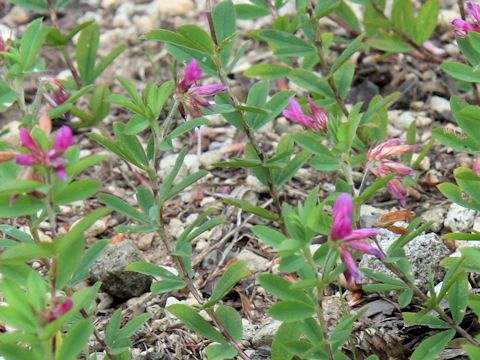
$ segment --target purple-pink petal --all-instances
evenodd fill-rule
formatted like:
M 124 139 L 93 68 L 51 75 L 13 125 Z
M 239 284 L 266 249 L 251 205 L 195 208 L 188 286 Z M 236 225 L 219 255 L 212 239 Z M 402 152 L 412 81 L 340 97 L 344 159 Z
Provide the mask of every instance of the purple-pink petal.
M 312 128 L 314 122 L 312 118 L 306 115 L 303 111 L 299 102 L 292 96 L 289 100 L 290 107 L 282 111 L 283 115 L 290 120 L 299 124 L 307 128 Z
M 68 177 L 67 178 L 67 173 L 65 167 L 62 165 L 55 167 L 55 169 L 54 169 L 57 175 L 62 181 L 66 181 Z
M 407 190 L 406 188 L 398 178 L 394 178 L 387 183 L 387 188 L 393 198 L 397 199 L 403 207 L 407 206 L 406 196 L 407 198 Z
M 344 240 L 350 241 L 366 239 L 370 237 L 374 237 L 374 236 L 378 235 L 379 231 L 378 229 L 372 228 L 361 228 L 363 229 L 352 230 L 345 238 L 344 236 Z
M 383 260 L 384 256 L 384 255 L 380 250 L 373 246 L 365 242 L 360 241 L 356 240 L 357 241 L 348 241 L 348 246 L 349 246 L 354 249 L 361 251 L 363 253 L 375 256 Z
M 15 158 L 17 164 L 25 166 L 29 166 L 33 165 L 37 163 L 37 159 L 33 156 L 28 154 L 20 154 L 16 156 L 16 160 Z
M 198 60 L 192 59 L 190 63 L 187 66 L 184 79 L 185 85 L 188 87 L 192 85 L 202 77 L 203 73 L 199 66 Z
M 33 152 L 38 151 L 39 147 L 37 143 L 26 128 L 21 128 L 20 131 L 20 138 L 23 146 L 27 148 Z
M 380 167 L 383 167 L 390 170 L 390 172 L 394 172 L 401 176 L 415 176 L 415 171 L 410 167 L 398 162 L 387 160 L 381 160 L 381 164 Z
M 74 140 L 72 130 L 67 126 L 62 126 L 59 130 L 56 137 L 55 141 L 54 148 L 58 155 L 59 154 L 63 154 L 69 148 L 74 144 Z
M 221 84 L 210 84 L 212 85 L 195 86 L 190 88 L 189 93 L 192 94 L 207 96 L 211 96 L 223 91 L 224 91 L 228 88 L 225 85 Z
M 353 201 L 351 196 L 347 193 L 343 193 L 338 196 L 333 207 L 333 220 L 331 236 L 333 240 L 339 240 L 343 239 L 351 233 L 352 229 L 352 224 L 351 220 L 353 211 Z
M 357 263 L 352 254 L 348 249 L 342 248 L 341 251 L 341 258 L 342 260 L 345 264 L 347 269 L 344 273 L 346 280 L 350 283 L 352 279 L 355 280 L 355 283 L 360 284 L 361 282 L 361 276 L 358 269 Z
M 480 4 L 475 3 L 471 2 L 467 2 L 467 6 L 469 15 L 475 20 L 477 24 L 480 24 Z

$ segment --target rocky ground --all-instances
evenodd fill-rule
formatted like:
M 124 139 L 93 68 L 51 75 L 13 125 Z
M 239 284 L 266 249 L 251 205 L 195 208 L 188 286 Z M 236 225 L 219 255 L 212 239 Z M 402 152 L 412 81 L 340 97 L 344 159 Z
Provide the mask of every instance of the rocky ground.
M 248 229 L 261 220 L 221 203 L 225 193 L 258 205 L 270 206 L 266 189 L 244 170 L 212 169 L 211 164 L 240 154 L 246 139 L 220 117 L 213 116 L 208 126 L 200 129 L 201 144 L 188 135 L 174 143 L 174 151 L 165 155 L 160 166 L 163 175 L 172 167 L 178 150 L 186 143 L 192 148 L 180 173 L 185 176 L 203 167 L 212 171 L 200 185 L 190 189 L 168 205 L 165 214 L 170 223 L 166 230 L 175 238 L 197 215 L 212 207 L 228 221 L 195 241 L 193 262 L 198 273 L 197 284 L 206 295 L 210 293 L 225 264 L 234 257 L 245 260 L 254 273 L 276 270 L 278 260 L 272 251 L 258 242 Z M 204 346 L 199 337 L 186 331 L 177 319 L 164 310 L 165 306 L 176 302 L 194 303 L 193 299 L 181 292 L 163 296 L 152 296 L 149 292 L 150 279 L 134 273 L 122 273 L 126 263 L 142 259 L 165 266 L 172 265 L 158 239 L 152 234 L 118 235 L 114 228 L 127 220 L 117 213 L 96 222 L 87 235 L 89 243 L 108 238 L 120 244 L 113 245 L 92 270 L 92 280 L 102 280 L 105 285 L 97 300 L 97 325 L 102 328 L 116 309 L 121 307 L 125 320 L 146 311 L 152 315 L 152 319 L 134 338 L 133 359 L 201 359 Z M 178 0 L 74 0 L 72 5 L 62 11 L 59 21 L 63 29 L 69 29 L 79 22 L 95 19 L 102 27 L 101 48 L 102 55 L 119 44 L 127 43 L 129 47 L 103 75 L 100 82 L 113 86 L 113 91 L 122 91 L 114 78 L 120 75 L 133 81 L 140 90 L 148 80 L 159 82 L 172 78 L 171 60 L 161 44 L 140 41 L 138 36 L 158 27 L 171 29 L 180 24 L 192 22 L 205 26 L 204 1 Z M 420 62 L 413 57 L 400 55 L 378 63 L 370 56 L 361 55 L 354 59 L 357 63 L 356 78 L 347 102 L 367 101 L 377 94 L 386 95 L 394 91 L 401 91 L 402 95 L 389 112 L 389 135 L 402 136 L 413 120 L 418 124 L 418 144 L 426 144 L 431 138 L 431 129 L 443 126 L 455 130 L 447 99 L 455 92 L 453 82 L 439 68 L 439 64 Z M 447 244 L 442 240 L 442 234 L 453 231 L 480 231 L 480 214 L 451 204 L 435 189 L 437 184 L 451 180 L 454 167 L 471 165 L 472 158 L 435 143 L 430 153 L 420 164 L 421 176 L 418 184 L 410 193 L 409 208 L 426 221 L 434 221 L 431 230 L 413 240 L 406 249 L 421 288 L 428 289 L 428 268 L 437 282 L 445 271 L 437 263 L 465 243 Z M 260 359 L 269 358 L 269 345 L 279 323 L 268 319 L 265 314 L 273 299 L 249 277 L 226 298 L 227 304 L 242 311 L 245 331 L 243 344 L 253 358 Z M 358 337 L 367 326 L 378 330 L 367 342 L 373 345 L 375 336 L 384 338 L 393 332 L 408 338 L 416 329 L 398 330 L 400 316 L 398 311 L 388 300 L 374 296 L 353 296 L 347 296 L 353 308 L 369 307 L 363 323 L 356 331 Z M 87 175 L 101 180 L 104 185 L 103 191 L 117 195 L 134 204 L 134 194 L 138 181 L 123 163 L 112 155 L 108 162 L 97 166 Z M 322 198 L 333 191 L 333 177 L 305 167 L 285 188 L 284 200 L 294 203 L 305 198 L 307 191 L 320 184 Z M 443 1 L 440 24 L 432 42 L 440 58 L 457 57 L 458 51 L 449 22 L 458 15 L 452 1 Z M 268 63 L 272 56 L 265 47 L 259 46 L 252 41 L 246 56 L 234 70 L 235 91 L 242 100 L 253 81 L 241 75 L 253 63 Z M 34 15 L 0 0 L 0 30 L 4 35 L 20 34 Z M 284 133 L 302 130 L 282 117 L 259 132 L 259 141 L 268 152 Z M 102 204 L 94 200 L 63 207 L 59 220 L 65 232 L 74 220 Z M 377 214 L 398 209 L 386 194 L 377 197 L 372 204 L 362 207 L 362 221 L 368 224 Z M 0 116 L 0 125 L 12 129 L 7 141 L 17 142 L 18 112 L 13 109 Z M 54 51 L 44 53 L 52 76 L 65 77 L 66 69 Z M 82 130 L 77 135 L 84 154 L 107 153 L 83 134 L 91 130 Z M 247 38 L 248 29 L 261 27 L 262 20 L 256 23 L 240 21 L 240 37 Z M 336 294 L 324 301 L 331 308 L 330 321 L 334 323 L 338 311 Z M 378 240 L 381 247 L 387 247 L 397 236 L 385 229 Z M 128 114 L 115 107 L 106 123 L 128 119 Z M 381 271 L 380 266 L 372 259 L 364 258 L 362 265 Z M 330 20 L 323 25 L 338 32 L 345 31 Z M 444 354 L 444 359 L 461 358 L 462 352 Z M 34 95 L 36 85 L 32 82 L 27 94 Z M 46 238 L 50 234 L 46 225 L 42 230 Z M 354 174 L 357 181 L 361 181 L 361 174 Z M 102 350 L 93 341 L 92 348 Z

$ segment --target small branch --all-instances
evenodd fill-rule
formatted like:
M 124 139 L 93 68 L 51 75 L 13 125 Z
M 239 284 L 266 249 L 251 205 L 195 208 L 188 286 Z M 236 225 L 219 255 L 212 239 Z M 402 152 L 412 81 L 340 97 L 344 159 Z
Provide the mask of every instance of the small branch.
M 80 76 L 71 59 L 67 49 L 65 48 L 67 47 L 63 47 L 62 52 L 63 58 L 73 77 L 76 84 L 79 89 L 83 87 L 83 84 L 81 80 Z
M 477 340 L 462 328 L 458 325 L 455 322 L 438 304 L 432 308 L 438 315 L 452 327 L 456 332 L 470 343 L 475 346 L 479 346 L 480 344 Z M 387 269 L 391 271 L 397 276 L 412 290 L 414 294 L 418 297 L 425 303 L 426 303 L 431 299 L 421 291 L 403 272 L 403 271 L 394 264 L 390 263 L 383 263 Z
M 321 36 L 321 30 L 319 26 L 318 19 L 314 16 L 315 10 L 313 7 L 308 9 L 309 14 L 312 26 L 314 30 L 315 34 L 315 43 L 317 50 L 317 54 L 319 58 L 319 62 L 322 73 L 324 76 L 328 76 L 327 80 L 327 82 L 333 93 L 338 104 L 342 111 L 344 115 L 348 118 L 349 114 L 346 104 L 343 98 L 342 98 L 333 78 L 333 76 L 329 76 L 330 71 L 325 57 L 323 51 L 323 44 Z
M 392 27 L 392 31 L 398 36 L 406 43 L 422 54 L 425 60 L 439 64 L 443 62 L 435 56 L 430 52 L 422 46 L 416 43 L 405 33 L 401 30 L 393 26 Z M 390 21 L 376 1 L 377 0 L 370 0 L 371 3 L 377 14 L 385 20 Z
M 331 346 L 328 340 L 327 327 L 323 311 L 322 302 L 324 296 L 323 289 L 320 285 L 316 285 L 316 290 L 317 301 L 316 308 L 316 312 L 318 320 L 320 323 L 322 331 L 322 336 L 326 346 L 328 355 L 328 359 L 335 360 Z M 310 247 L 305 247 L 303 252 L 305 258 L 312 269 L 314 271 L 317 282 L 322 281 L 318 274 L 318 270 L 310 250 Z M 328 252 L 327 261 L 330 255 L 331 251 Z M 322 280 L 324 274 L 322 272 Z
M 457 2 L 459 9 L 462 20 L 466 20 L 466 16 L 464 0 L 457 0 Z
M 203 297 L 189 276 L 187 270 L 180 257 L 173 255 L 173 251 L 170 246 L 166 235 L 164 231 L 161 222 L 157 229 L 157 233 L 161 240 L 167 251 L 173 258 L 175 262 L 177 269 L 182 277 L 186 283 L 189 290 L 198 303 L 199 305 L 203 306 L 205 302 L 204 303 Z M 236 349 L 240 357 L 245 360 L 251 360 L 251 358 L 247 355 L 236 341 L 232 337 L 218 318 L 212 309 L 206 308 L 205 310 L 229 344 Z
M 474 99 L 477 105 L 480 104 L 480 95 L 477 84 L 475 83 L 471 83 Z M 460 13 L 462 20 L 466 20 L 466 14 L 464 0 L 457 0 L 457 2 Z
M 239 111 L 240 119 L 243 128 L 256 154 L 262 163 L 266 163 L 267 157 L 258 143 L 253 130 L 248 123 L 244 111 Z M 267 168 L 263 168 L 266 174 L 269 191 L 272 197 L 275 209 L 280 219 L 281 219 L 282 212 L 282 208 L 279 197 L 279 193 L 276 185 L 275 185 L 271 171 Z M 229 86 L 229 81 L 218 56 L 215 57 L 215 62 L 221 83 L 226 86 L 227 90 L 226 90 L 235 107 L 239 106 L 240 102 Z M 212 9 L 210 0 L 207 0 L 207 17 L 211 36 L 215 44 L 218 46 L 218 41 L 212 17 Z M 287 234 L 286 228 L 282 221 L 279 219 L 279 225 L 283 233 Z

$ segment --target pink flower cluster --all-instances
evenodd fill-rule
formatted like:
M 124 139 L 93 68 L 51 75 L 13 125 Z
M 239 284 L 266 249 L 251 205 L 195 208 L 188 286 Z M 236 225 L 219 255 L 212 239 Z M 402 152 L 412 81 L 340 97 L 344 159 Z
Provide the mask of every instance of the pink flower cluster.
M 455 33 L 459 36 L 466 36 L 470 32 L 480 32 L 480 4 L 469 2 L 467 4 L 468 14 L 472 21 L 468 21 L 461 19 L 456 19 L 452 21 L 452 25 L 456 28 L 454 29 Z
M 401 138 L 395 138 L 386 141 L 370 149 L 367 153 L 367 160 L 369 161 L 367 168 L 373 172 L 378 177 L 383 177 L 392 173 L 399 175 L 395 177 L 386 185 L 393 198 L 399 200 L 400 204 L 405 207 L 406 205 L 407 188 L 401 182 L 400 177 L 411 176 L 415 176 L 415 171 L 411 168 L 401 163 L 387 159 L 389 157 L 402 155 L 406 153 L 416 151 L 414 146 L 405 144 L 405 139 Z
M 216 84 L 197 86 L 196 83 L 203 75 L 202 71 L 197 60 L 192 60 L 187 66 L 184 77 L 177 86 L 177 93 L 186 95 L 188 99 L 188 104 L 193 110 L 196 115 L 201 115 L 201 111 L 200 107 L 211 108 L 210 102 L 203 97 L 208 96 L 212 96 L 227 89 L 226 85 L 220 84 Z
M 304 128 L 316 131 L 325 132 L 327 131 L 328 119 L 328 115 L 326 111 L 317 107 L 311 98 L 307 96 L 307 100 L 309 104 L 312 115 L 310 116 L 305 114 L 302 109 L 300 103 L 293 97 L 289 99 L 290 108 L 283 110 L 283 115 L 290 120 L 299 124 L 303 126 Z
M 340 250 L 341 258 L 347 268 L 344 275 L 348 283 L 351 283 L 353 279 L 357 284 L 361 284 L 361 276 L 358 269 L 356 261 L 353 256 L 352 251 L 357 250 L 377 257 L 383 259 L 384 255 L 380 250 L 363 241 L 378 234 L 379 230 L 374 228 L 352 229 L 352 216 L 354 207 L 352 198 L 348 193 L 343 193 L 337 197 L 333 210 L 333 221 L 330 239 L 340 242 Z
M 59 318 L 60 316 L 65 314 L 69 311 L 70 311 L 74 304 L 72 299 L 71 298 L 67 298 L 61 303 L 57 303 L 59 304 L 54 305 L 54 307 L 47 312 L 46 317 L 48 322 L 52 322 Z
M 27 166 L 39 165 L 54 169 L 54 170 L 60 179 L 65 181 L 67 178 L 65 167 L 65 159 L 62 158 L 63 154 L 73 145 L 74 141 L 72 131 L 68 126 L 62 126 L 57 133 L 53 148 L 49 150 L 43 150 L 36 140 L 31 135 L 27 129 L 23 128 L 20 129 L 20 135 L 22 146 L 26 148 L 28 152 L 17 155 L 16 160 L 17 164 Z

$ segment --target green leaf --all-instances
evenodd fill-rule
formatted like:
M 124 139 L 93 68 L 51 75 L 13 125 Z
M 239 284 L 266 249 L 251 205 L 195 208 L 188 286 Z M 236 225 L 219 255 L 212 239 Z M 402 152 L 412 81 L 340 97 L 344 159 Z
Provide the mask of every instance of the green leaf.
M 320 1 L 316 2 L 315 10 L 315 14 L 317 18 L 320 18 L 325 16 L 336 10 L 340 5 L 343 2 L 340 0 L 324 0 Z
M 443 351 L 448 343 L 455 335 L 455 329 L 444 331 L 430 337 L 422 342 L 413 353 L 410 358 L 412 360 L 435 360 L 439 354 Z
M 303 320 L 312 316 L 315 314 L 315 307 L 311 304 L 307 304 L 303 302 L 289 300 L 287 301 L 282 301 L 275 304 L 270 308 L 268 312 L 271 317 L 278 320 L 285 322 L 293 322 Z
M 264 80 L 274 80 L 287 77 L 291 70 L 291 68 L 282 65 L 268 64 L 257 64 L 252 66 L 244 72 L 244 75 L 248 77 L 258 77 Z
M 19 51 L 22 61 L 23 71 L 29 71 L 35 63 L 38 54 L 44 42 L 49 31 L 48 28 L 44 27 L 40 17 L 29 24 L 24 34 L 20 43 L 20 47 Z
M 72 203 L 80 200 L 84 200 L 96 194 L 100 189 L 102 185 L 99 181 L 91 179 L 82 179 L 77 181 L 72 182 L 57 193 L 54 193 L 54 202 L 56 205 L 60 205 Z
M 240 342 L 242 340 L 243 328 L 242 320 L 238 312 L 231 307 L 224 305 L 219 305 L 215 311 L 215 313 L 219 319 L 222 324 L 230 335 L 236 342 Z
M 33 11 L 40 12 L 48 12 L 49 8 L 47 2 L 43 0 L 10 0 L 11 3 L 25 8 Z
M 142 223 L 149 223 L 149 219 L 146 215 L 139 212 L 134 208 L 123 200 L 110 194 L 103 193 L 98 196 L 99 199 L 112 209 L 134 220 L 136 220 Z
M 373 196 L 376 192 L 382 188 L 384 188 L 393 177 L 395 177 L 395 174 L 390 174 L 386 176 L 378 179 L 373 183 L 373 184 L 368 187 L 359 195 L 358 200 L 359 202 L 364 203 Z
M 269 220 L 278 221 L 279 219 L 278 215 L 270 211 L 263 208 L 252 205 L 246 201 L 230 198 L 224 198 L 223 201 L 228 204 L 235 206 L 242 209 L 243 210 L 248 212 L 259 216 Z
M 183 322 L 188 328 L 210 340 L 222 343 L 226 342 L 222 335 L 208 322 L 199 315 L 195 310 L 188 306 L 183 304 L 175 304 L 168 307 L 167 306 L 167 310 Z
M 77 43 L 82 45 L 76 47 L 76 56 L 78 67 L 78 69 L 82 82 L 87 85 L 92 84 L 95 79 L 95 64 L 99 45 L 100 31 L 100 26 L 96 23 L 94 23 L 84 29 L 83 28 Z
M 255 33 L 260 37 L 260 38 L 274 46 L 273 47 L 274 53 L 279 56 L 289 56 L 298 57 L 303 56 L 312 55 L 316 54 L 316 50 L 313 46 L 309 44 L 297 37 L 287 32 L 276 30 L 260 30 Z
M 128 47 L 125 45 L 118 45 L 106 56 L 104 57 L 94 69 L 93 80 L 99 77 L 112 62 Z
M 334 74 L 342 65 L 350 59 L 353 54 L 359 50 L 362 45 L 364 36 L 360 35 L 348 45 L 348 46 L 336 60 L 332 66 L 329 74 L 330 76 Z
M 266 7 L 248 4 L 236 4 L 235 7 L 235 11 L 238 18 L 242 20 L 250 20 L 270 15 L 270 10 Z
M 451 287 L 448 292 L 448 297 L 450 310 L 452 314 L 453 319 L 458 326 L 462 321 L 464 317 L 466 312 L 469 295 L 469 285 L 467 277 L 468 275 L 464 274 L 458 277 L 453 283 Z
M 94 326 L 90 319 L 85 319 L 77 322 L 71 327 L 61 343 L 61 347 L 56 351 L 55 358 L 57 360 L 73 360 L 77 359 L 77 357 L 87 344 L 89 339 L 93 332 Z
M 272 343 L 272 348 L 271 352 L 272 356 L 272 360 L 291 360 L 294 356 L 286 349 L 285 344 L 288 342 L 294 341 L 298 339 L 302 333 L 299 322 L 292 323 L 283 323 L 279 328 L 276 333 Z
M 475 83 L 480 82 L 480 71 L 474 70 L 471 66 L 457 62 L 451 61 L 447 61 L 442 63 L 441 68 L 448 74 L 454 78 L 458 80 Z
M 208 345 L 205 350 L 208 360 L 219 360 L 230 359 L 234 358 L 237 354 L 237 351 L 231 345 L 227 343 L 221 344 L 214 343 L 209 345 Z
M 126 324 L 123 327 L 116 335 L 119 338 L 128 338 L 135 334 L 144 324 L 144 323 L 150 319 L 151 315 L 147 313 L 136 316 Z
M 398 29 L 407 34 L 410 39 L 413 39 L 415 35 L 415 20 L 413 12 L 413 4 L 411 0 L 394 0 L 392 10 L 392 21 L 394 26 Z
M 156 295 L 157 294 L 161 294 L 177 290 L 183 289 L 187 287 L 187 283 L 183 280 L 178 278 L 165 278 L 165 279 L 151 283 L 151 290 L 152 294 Z
M 0 183 L 0 194 L 4 195 L 7 194 L 12 195 L 32 192 L 45 185 L 40 182 L 31 180 L 21 179 L 3 179 Z
M 460 152 L 475 151 L 480 151 L 480 145 L 469 137 L 457 135 L 452 133 L 444 128 L 437 128 L 432 131 L 435 138 L 436 138 L 443 144 L 454 149 L 455 150 Z
M 423 314 L 416 313 L 410 312 L 405 312 L 402 314 L 404 320 L 406 324 L 413 325 L 420 325 L 427 326 L 433 329 L 449 329 L 450 325 L 441 319 L 431 315 L 423 313 Z
M 416 35 L 414 41 L 419 45 L 421 45 L 430 38 L 434 31 L 436 27 L 438 21 L 438 17 L 440 9 L 440 5 L 438 0 L 427 0 L 422 6 L 414 23 Z
M 22 195 L 16 198 L 12 204 L 11 201 L 11 195 L 7 194 L 2 194 L 4 195 L 0 195 L 0 218 L 12 218 L 22 216 L 31 215 L 36 213 L 45 207 L 44 201 L 35 197 L 27 195 Z
M 450 200 L 466 208 L 475 210 L 480 211 L 480 203 L 473 201 L 468 201 L 464 199 L 461 189 L 457 186 L 453 184 L 449 183 L 443 183 L 437 186 L 437 187 L 442 194 Z
M 328 98 L 336 98 L 331 89 L 327 83 L 325 79 L 321 78 L 310 71 L 302 69 L 295 69 L 289 73 L 288 77 L 292 82 L 308 91 L 320 94 Z
M 305 303 L 309 305 L 313 305 L 311 300 L 302 290 L 290 289 L 293 283 L 277 275 L 273 274 L 262 274 L 257 277 L 260 284 L 264 289 L 281 300 L 290 300 L 297 301 Z
M 261 225 L 254 225 L 251 230 L 257 236 L 259 240 L 268 245 L 276 249 L 279 247 L 282 242 L 288 240 L 286 236 L 280 232 L 269 227 Z
M 188 40 L 193 44 L 195 44 L 195 48 L 204 52 L 210 55 L 213 55 L 215 51 L 215 46 L 212 39 L 211 39 L 210 35 L 201 28 L 195 25 L 184 25 L 177 28 L 178 33 L 180 33 L 184 38 Z
M 17 95 L 15 91 L 2 79 L 0 79 L 0 112 L 4 111 L 12 105 L 17 99 Z
M 203 307 L 211 307 L 224 296 L 242 279 L 249 276 L 251 274 L 243 261 L 236 261 L 228 267 L 221 277 L 217 283 L 213 292 L 208 302 Z
M 197 172 L 190 175 L 179 183 L 171 188 L 169 192 L 166 194 L 164 198 L 162 198 L 162 201 L 166 201 L 172 198 L 184 190 L 188 187 L 192 185 L 202 178 L 208 175 L 208 171 L 203 169 Z

